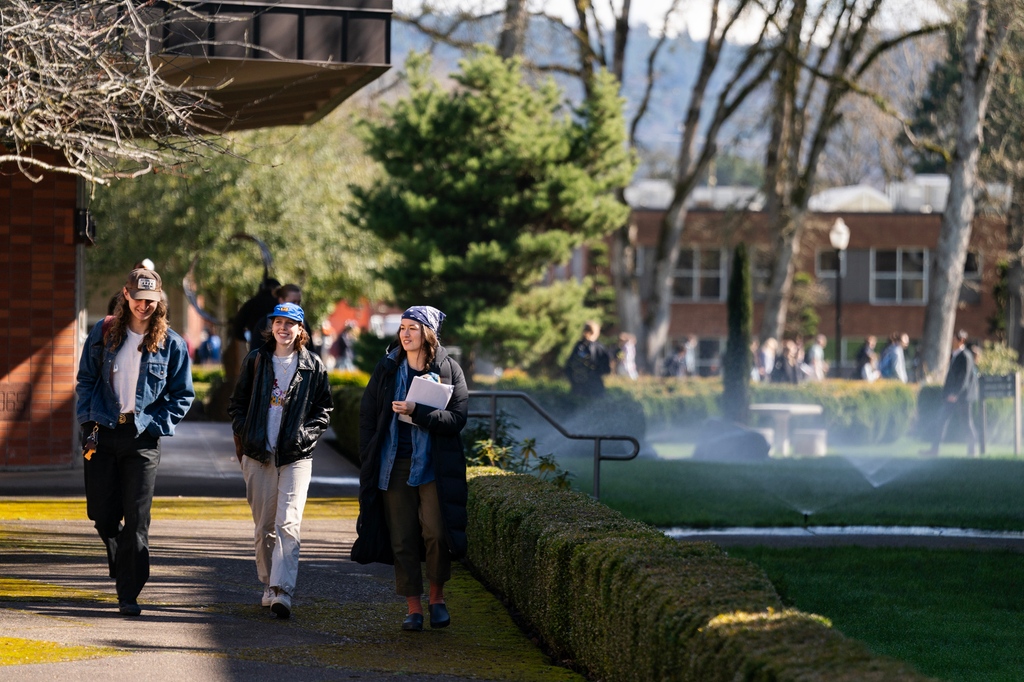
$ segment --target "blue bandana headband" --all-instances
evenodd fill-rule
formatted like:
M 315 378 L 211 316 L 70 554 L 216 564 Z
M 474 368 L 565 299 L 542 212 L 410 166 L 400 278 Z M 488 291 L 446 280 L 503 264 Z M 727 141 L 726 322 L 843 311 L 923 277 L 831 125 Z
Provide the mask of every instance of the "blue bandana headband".
M 412 306 L 402 314 L 402 318 L 407 318 L 416 321 L 432 330 L 436 334 L 446 316 L 442 311 L 430 306 Z

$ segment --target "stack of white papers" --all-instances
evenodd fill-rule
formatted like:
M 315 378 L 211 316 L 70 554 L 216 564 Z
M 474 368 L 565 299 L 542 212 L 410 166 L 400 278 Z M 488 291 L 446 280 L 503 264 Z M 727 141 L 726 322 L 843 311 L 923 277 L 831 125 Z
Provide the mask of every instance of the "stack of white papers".
M 437 409 L 442 409 L 446 407 L 452 394 L 454 386 L 439 383 L 417 375 L 413 379 L 405 400 L 424 405 Z M 397 418 L 407 423 L 412 423 L 411 417 L 401 413 Z

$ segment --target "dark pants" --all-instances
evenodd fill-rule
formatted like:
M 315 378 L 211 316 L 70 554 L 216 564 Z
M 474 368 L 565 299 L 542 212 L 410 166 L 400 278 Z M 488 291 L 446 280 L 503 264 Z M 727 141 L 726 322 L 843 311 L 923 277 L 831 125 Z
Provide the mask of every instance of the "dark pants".
M 130 422 L 113 429 L 99 428 L 97 451 L 84 464 L 87 513 L 106 546 L 110 577 L 115 579 L 118 600 L 134 603 L 149 577 L 149 559 L 148 532 L 157 470 L 160 458 L 159 439 L 146 433 L 136 437 L 134 422 Z
M 935 432 L 935 439 L 933 443 L 933 451 L 937 453 L 946 431 L 949 423 L 955 414 L 965 413 L 966 426 L 968 431 L 967 436 L 967 455 L 975 455 L 978 438 L 973 419 L 973 408 L 975 403 L 962 398 L 954 402 L 944 401 Z
M 421 564 L 421 545 L 425 547 L 426 569 L 428 580 L 432 583 L 445 583 L 451 578 L 451 560 L 444 534 L 444 528 L 435 482 L 416 487 L 407 485 L 412 461 L 406 457 L 395 461 L 389 481 L 389 489 L 384 493 L 385 515 L 389 530 L 395 562 L 396 592 L 402 596 L 411 597 L 423 595 Z

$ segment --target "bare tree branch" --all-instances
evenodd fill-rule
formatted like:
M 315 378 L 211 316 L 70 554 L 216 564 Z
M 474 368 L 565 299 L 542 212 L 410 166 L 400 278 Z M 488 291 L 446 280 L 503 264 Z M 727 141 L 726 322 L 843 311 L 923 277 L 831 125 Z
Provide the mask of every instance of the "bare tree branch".
M 644 92 L 629 127 L 629 146 L 636 146 L 636 135 L 641 121 L 647 112 L 655 83 L 655 69 L 656 61 L 668 39 L 669 23 L 679 4 L 680 0 L 673 0 L 663 17 L 661 29 L 658 39 L 648 55 L 646 64 Z M 624 58 L 625 47 L 623 44 L 622 50 Z M 619 74 L 620 82 L 623 75 Z
M 155 8 L 154 3 L 123 0 L 81 0 L 74 2 L 7 0 L 0 4 L 0 149 L 5 150 L 0 161 L 14 164 L 29 177 L 38 180 L 38 171 L 70 173 L 101 184 L 111 179 L 148 173 L 158 166 L 219 148 L 216 133 L 201 121 L 219 114 L 210 96 L 217 88 L 170 84 L 162 75 L 163 61 L 152 51 L 165 24 L 190 16 L 212 21 L 173 0 L 164 4 L 171 12 Z M 35 145 L 62 152 L 67 165 L 47 165 L 32 156 Z

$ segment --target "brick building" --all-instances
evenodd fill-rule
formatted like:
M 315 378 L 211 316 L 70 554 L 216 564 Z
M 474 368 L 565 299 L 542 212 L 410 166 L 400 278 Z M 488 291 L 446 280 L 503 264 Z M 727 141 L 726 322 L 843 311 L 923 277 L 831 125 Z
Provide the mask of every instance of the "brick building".
M 928 293 L 929 268 L 938 239 L 941 217 L 939 213 L 822 212 L 810 214 L 795 269 L 810 274 L 825 288 L 825 300 L 815 309 L 820 317 L 819 331 L 827 335 L 832 346 L 835 327 L 835 252 L 830 245 L 828 233 L 836 218 L 842 218 L 850 228 L 850 241 L 844 260 L 842 291 L 842 355 L 845 369 L 852 368 L 852 358 L 868 334 L 879 337 L 879 349 L 892 331 L 908 332 L 912 342 L 921 336 Z M 683 250 L 675 276 L 675 294 L 669 338 L 678 343 L 690 333 L 699 337 L 702 371 L 712 372 L 727 335 L 726 296 L 733 247 L 740 242 L 747 243 L 752 265 L 754 300 L 754 334 L 760 327 L 771 245 L 763 213 L 693 208 L 689 212 L 681 246 Z M 956 323 L 978 338 L 987 337 L 990 318 L 998 313 L 993 293 L 998 278 L 997 265 L 1006 255 L 1006 222 L 991 216 L 979 216 L 974 223 Z M 649 268 L 664 210 L 638 208 L 633 211 L 640 246 L 639 263 Z M 835 347 L 829 347 L 827 357 L 831 360 Z
M 34 183 L 12 166 L 0 167 L 0 470 L 75 466 L 79 461 L 74 389 L 81 344 L 88 331 L 85 300 L 83 187 L 72 175 L 50 174 Z M 224 119 L 205 119 L 204 123 L 224 131 L 314 123 L 390 68 L 392 0 L 297 0 L 291 3 L 224 0 L 216 3 L 195 2 L 193 10 L 209 15 L 209 21 L 196 16 L 163 26 L 159 57 L 179 80 L 201 85 L 225 84 L 210 95 L 221 103 Z M 32 151 L 57 166 L 62 160 L 49 150 Z M 160 2 L 148 11 L 165 11 Z

